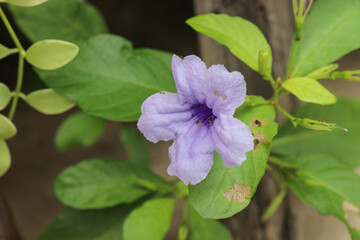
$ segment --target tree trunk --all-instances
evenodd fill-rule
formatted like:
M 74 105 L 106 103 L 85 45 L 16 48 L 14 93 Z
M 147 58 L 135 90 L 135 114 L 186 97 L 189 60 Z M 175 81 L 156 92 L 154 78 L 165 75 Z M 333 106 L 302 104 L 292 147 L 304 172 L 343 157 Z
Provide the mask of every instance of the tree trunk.
M 293 194 L 289 194 L 280 208 L 266 223 L 262 223 L 260 219 L 266 208 L 279 191 L 277 183 L 269 176 L 265 174 L 250 204 L 245 210 L 233 217 L 225 220 L 225 222 L 230 228 L 233 234 L 235 240 L 304 240 L 310 239 L 325 240 L 336 239 L 348 239 L 344 234 L 344 230 L 340 224 L 332 218 L 319 216 L 315 211 L 301 202 Z M 273 69 L 273 73 L 275 77 L 284 77 L 293 33 L 294 33 L 291 0 L 193 0 L 196 15 L 207 13 L 224 13 L 233 16 L 240 16 L 252 22 L 258 26 L 267 38 L 272 48 L 272 52 L 274 60 Z M 225 47 L 204 35 L 198 34 L 198 40 L 201 56 L 208 66 L 212 64 L 224 64 L 230 70 L 238 70 L 242 72 L 247 83 L 248 89 L 248 94 L 255 94 L 267 97 L 271 96 L 272 91 L 269 84 L 265 81 L 256 73 L 239 60 Z M 281 104 L 288 109 L 293 107 L 295 102 L 293 98 L 288 97 L 281 100 Z M 277 119 L 281 121 L 285 119 Z
M 21 239 L 18 232 L 16 228 L 9 208 L 1 191 L 0 189 L 0 240 L 21 240 Z

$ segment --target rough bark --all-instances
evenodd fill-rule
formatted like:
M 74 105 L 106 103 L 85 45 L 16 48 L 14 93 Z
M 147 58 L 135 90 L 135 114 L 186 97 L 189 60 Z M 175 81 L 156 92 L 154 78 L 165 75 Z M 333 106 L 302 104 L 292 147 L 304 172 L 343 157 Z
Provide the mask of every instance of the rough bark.
M 1 191 L 0 189 L 0 240 L 21 240 L 21 238 L 17 230 L 15 225 L 9 208 L 5 200 Z

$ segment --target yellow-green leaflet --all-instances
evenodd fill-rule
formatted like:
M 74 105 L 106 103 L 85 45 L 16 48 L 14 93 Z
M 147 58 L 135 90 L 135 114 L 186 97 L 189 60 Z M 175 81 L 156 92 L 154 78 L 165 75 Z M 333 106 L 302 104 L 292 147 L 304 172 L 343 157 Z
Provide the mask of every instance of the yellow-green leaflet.
M 0 83 L 0 111 L 4 109 L 8 104 L 11 98 L 11 93 L 7 86 L 4 84 Z
M 0 45 L 0 60 L 4 58 L 10 54 L 11 52 L 11 50 L 10 49 L 6 47 L 1 44 Z
M 305 77 L 296 77 L 285 81 L 282 85 L 284 88 L 293 94 L 301 100 L 305 102 L 315 103 L 323 105 L 332 104 L 336 102 L 336 97 L 316 80 L 311 78 Z
M 25 58 L 32 65 L 41 69 L 48 70 L 54 70 L 60 68 L 68 63 L 74 59 L 79 52 L 79 48 L 74 44 L 69 42 L 57 40 L 44 40 L 33 44 L 26 52 Z
M 5 2 L 9 2 L 8 3 L 16 6 L 29 7 L 36 6 L 41 4 L 49 0 L 8 0 Z
M 0 139 L 8 139 L 14 136 L 17 132 L 17 130 L 15 126 L 8 118 L 1 114 L 0 115 Z
M 11 158 L 9 150 L 7 145 L 5 141 L 1 139 L 0 140 L 0 177 L 4 175 L 7 171 L 9 168 L 11 164 Z
M 51 89 L 45 89 L 41 90 L 35 91 L 26 96 L 24 100 L 32 107 L 42 113 L 50 115 L 63 113 L 64 112 L 72 108 L 75 104 L 74 102 L 64 96 L 63 96 Z

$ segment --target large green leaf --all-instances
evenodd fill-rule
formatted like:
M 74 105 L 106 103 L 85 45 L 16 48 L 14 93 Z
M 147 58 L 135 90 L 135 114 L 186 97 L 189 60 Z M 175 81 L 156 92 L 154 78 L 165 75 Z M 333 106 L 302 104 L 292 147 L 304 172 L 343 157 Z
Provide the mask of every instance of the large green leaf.
M 68 118 L 62 123 L 57 131 L 55 138 L 55 144 L 58 150 L 62 151 L 66 151 L 71 148 L 78 145 L 83 146 L 89 146 L 93 144 L 101 137 L 104 132 L 106 128 L 106 120 L 80 112 L 72 115 Z
M 298 107 L 293 114 L 296 117 L 308 117 L 313 119 L 336 123 L 340 126 L 348 129 L 348 132 L 336 128 L 333 132 L 323 131 L 315 131 L 299 127 L 295 129 L 290 121 L 281 127 L 278 135 L 273 142 L 272 151 L 276 153 L 292 156 L 305 155 L 311 155 L 320 153 L 329 154 L 335 157 L 345 164 L 351 167 L 355 167 L 360 166 L 360 149 L 357 144 L 360 143 L 360 125 L 358 119 L 360 119 L 360 102 L 357 100 L 338 97 L 338 101 L 335 105 L 321 106 L 313 104 L 303 104 Z
M 122 240 L 123 228 L 123 224 L 126 217 L 136 205 L 132 204 L 130 205 L 124 205 L 98 210 L 77 210 L 68 208 L 61 212 L 46 231 L 42 233 L 38 240 Z
M 223 224 L 216 220 L 208 219 L 203 219 L 196 211 L 191 208 L 190 213 L 190 226 L 191 228 L 189 236 L 189 240 L 220 240 L 218 239 L 225 240 L 231 240 L 233 239 L 231 234 L 229 231 Z
M 295 56 L 293 68 L 290 71 L 292 77 L 298 76 L 302 76 L 316 69 L 329 64 L 350 52 L 359 48 L 360 46 L 360 1 L 356 0 L 317 0 L 314 4 L 310 13 L 305 21 L 303 28 L 303 38 L 300 42 Z
M 138 240 L 142 239 L 151 240 L 162 240 L 169 229 L 171 223 L 171 219 L 174 207 L 174 199 L 168 198 L 155 198 L 146 202 L 141 206 L 133 210 L 126 219 L 124 223 L 124 229 L 123 234 L 124 240 Z
M 149 158 L 148 153 L 144 139 L 139 133 L 139 131 L 131 126 L 130 124 L 123 124 L 121 130 L 120 136 L 119 136 L 121 141 L 125 147 L 125 148 L 127 152 L 127 160 L 139 165 L 139 166 L 148 167 L 149 165 Z
M 219 154 L 214 153 L 214 164 L 209 174 L 205 180 L 196 185 L 189 187 L 190 200 L 195 210 L 204 218 L 224 218 L 232 216 L 246 207 L 249 203 L 256 190 L 258 184 L 264 174 L 270 150 L 271 141 L 277 132 L 277 125 L 275 122 L 275 111 L 273 106 L 269 105 L 260 105 L 252 106 L 251 100 L 236 110 L 235 116 L 249 126 L 256 139 L 255 141 L 256 145 L 255 149 L 247 153 L 247 159 L 240 167 L 236 166 L 228 169 L 224 164 Z M 264 100 L 260 97 L 251 96 L 249 97 L 259 101 Z
M 296 78 L 292 78 L 285 81 L 282 85 L 284 88 L 296 96 L 301 100 L 305 102 L 317 103 L 323 105 L 332 104 L 336 102 L 336 97 L 316 80 L 311 78 L 303 77 Z
M 360 177 L 350 168 L 340 163 L 334 158 L 328 155 L 316 155 L 314 156 L 298 157 L 282 159 L 276 159 L 275 164 L 282 166 L 279 168 L 283 175 L 286 183 L 294 193 L 300 197 L 305 202 L 311 205 L 323 215 L 330 214 L 334 215 L 346 225 L 352 233 L 360 229 L 360 218 L 359 214 L 360 202 Z
M 350 230 L 350 232 L 352 240 L 360 240 L 360 230 L 359 230 L 354 229 Z
M 140 115 L 140 108 L 142 103 L 146 98 L 155 93 L 161 91 L 176 91 L 170 68 L 171 60 L 171 54 L 155 50 L 147 49 L 139 49 L 133 50 L 131 43 L 123 38 L 112 35 L 100 35 L 91 38 L 87 41 L 79 44 L 81 50 L 77 58 L 66 66 L 56 71 L 39 71 L 41 78 L 47 85 L 75 101 L 84 112 L 111 120 L 128 121 L 136 121 Z
M 67 169 L 59 175 L 55 182 L 55 193 L 60 201 L 69 206 L 80 209 L 94 209 L 112 206 L 122 203 L 129 203 L 134 201 L 139 198 L 152 192 L 165 190 L 171 188 L 166 182 L 151 172 L 135 165 L 126 162 L 107 159 L 92 159 L 80 163 Z
M 80 39 L 85 39 L 95 35 L 107 32 L 107 28 L 103 19 L 99 12 L 91 5 L 85 1 L 75 0 L 50 0 L 47 2 L 38 6 L 30 8 L 26 8 L 11 6 L 10 9 L 14 16 L 16 22 L 20 28 L 29 38 L 33 42 L 34 42 L 46 39 L 57 39 L 69 41 L 74 41 Z
M 222 44 L 228 47 L 231 52 L 255 71 L 259 71 L 259 53 L 267 53 L 269 57 L 268 65 L 268 69 L 271 69 L 272 57 L 271 49 L 266 39 L 258 27 L 249 21 L 239 17 L 233 17 L 223 14 L 205 14 L 188 19 L 186 22 L 188 24 L 197 31 L 210 37 Z

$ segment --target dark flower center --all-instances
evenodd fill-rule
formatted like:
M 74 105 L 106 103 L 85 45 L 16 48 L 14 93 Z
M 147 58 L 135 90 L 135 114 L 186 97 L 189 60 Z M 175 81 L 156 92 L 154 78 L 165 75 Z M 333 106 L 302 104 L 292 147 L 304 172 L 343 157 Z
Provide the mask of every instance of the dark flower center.
M 213 114 L 212 109 L 208 108 L 206 104 L 196 104 L 198 105 L 194 105 L 191 109 L 192 115 L 195 120 L 197 125 L 200 126 L 206 126 L 211 127 L 213 124 L 216 118 L 217 117 Z

